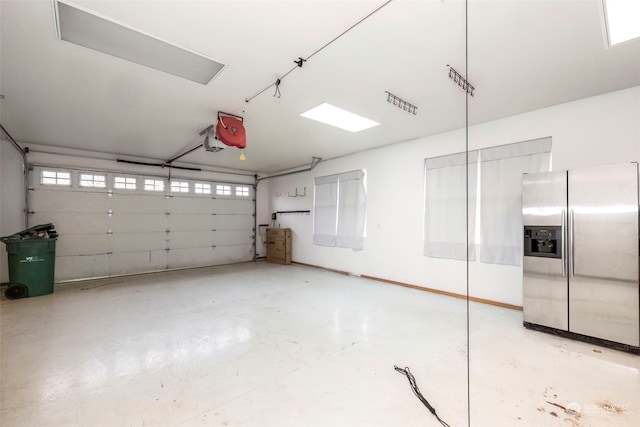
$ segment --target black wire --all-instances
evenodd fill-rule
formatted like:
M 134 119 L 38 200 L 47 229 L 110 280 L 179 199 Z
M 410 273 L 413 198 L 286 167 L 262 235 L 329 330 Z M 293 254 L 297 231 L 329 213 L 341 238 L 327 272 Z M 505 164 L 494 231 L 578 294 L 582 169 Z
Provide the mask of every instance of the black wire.
M 414 377 L 407 366 L 403 369 L 398 367 L 399 366 L 394 365 L 394 369 L 398 372 L 406 376 L 410 384 L 412 390 L 414 394 L 427 408 L 436 418 L 442 426 L 447 427 L 451 427 L 438 416 L 434 407 L 430 405 L 428 401 L 424 398 L 419 389 L 416 381 Z
M 334 38 L 305 58 L 298 58 L 304 62 L 308 61 L 312 57 L 330 45 L 367 19 L 384 7 L 388 5 L 393 0 L 388 0 L 378 7 Z M 245 99 L 246 104 L 275 85 L 276 87 L 276 94 L 278 91 L 278 87 L 281 81 L 297 68 L 301 68 L 301 65 L 298 65 L 298 61 L 294 61 L 296 64 L 283 75 L 277 79 L 277 81 L 258 91 L 249 97 Z

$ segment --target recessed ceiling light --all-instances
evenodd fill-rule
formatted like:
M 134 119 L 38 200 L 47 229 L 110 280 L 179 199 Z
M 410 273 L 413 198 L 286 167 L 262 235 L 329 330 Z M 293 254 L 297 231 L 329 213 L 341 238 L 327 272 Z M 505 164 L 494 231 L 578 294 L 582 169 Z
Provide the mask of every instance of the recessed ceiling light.
M 140 32 L 99 16 L 84 9 L 56 0 L 56 15 L 58 36 L 62 40 L 82 46 L 164 72 L 205 85 L 221 72 L 225 65 L 199 54 Z
M 374 121 L 350 112 L 339 108 L 327 103 L 323 103 L 318 106 L 300 114 L 301 116 L 353 132 L 357 132 L 366 129 L 379 125 L 380 123 Z
M 605 0 L 604 2 L 607 27 L 610 46 L 625 42 L 640 37 L 640 2 L 637 0 Z

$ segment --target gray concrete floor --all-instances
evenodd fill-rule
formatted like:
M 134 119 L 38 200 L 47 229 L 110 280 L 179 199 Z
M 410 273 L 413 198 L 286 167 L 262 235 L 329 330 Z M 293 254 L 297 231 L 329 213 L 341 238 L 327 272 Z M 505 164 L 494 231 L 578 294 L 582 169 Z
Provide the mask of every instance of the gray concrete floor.
M 412 393 L 406 378 L 393 370 L 393 364 L 410 367 L 423 394 L 452 427 L 468 426 L 467 383 L 467 354 L 470 354 L 471 426 L 640 426 L 640 357 L 522 328 L 522 312 L 474 303 L 470 304 L 470 350 L 466 344 L 466 301 L 301 266 L 281 266 L 258 262 L 60 285 L 52 295 L 1 303 L 1 389 L 0 426 L 7 426 L 404 426 L 440 426 Z M 569 414 L 557 405 L 581 408 L 579 415 Z

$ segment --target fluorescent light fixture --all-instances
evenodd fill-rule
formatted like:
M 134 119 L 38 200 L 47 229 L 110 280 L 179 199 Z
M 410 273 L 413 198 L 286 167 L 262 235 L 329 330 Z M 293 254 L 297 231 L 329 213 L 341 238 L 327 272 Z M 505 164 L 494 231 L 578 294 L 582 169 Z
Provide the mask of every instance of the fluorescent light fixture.
M 300 114 L 301 116 L 353 132 L 357 132 L 366 129 L 379 125 L 379 123 L 350 112 L 339 108 L 327 103 L 323 103 L 318 106 Z
M 607 28 L 610 46 L 625 42 L 636 38 L 640 38 L 640 1 L 636 0 L 605 0 L 604 3 Z
M 205 85 L 221 72 L 225 65 L 199 54 L 142 33 L 97 15 L 79 7 L 56 1 L 56 15 L 58 37 L 62 40 L 72 43 L 167 73 Z

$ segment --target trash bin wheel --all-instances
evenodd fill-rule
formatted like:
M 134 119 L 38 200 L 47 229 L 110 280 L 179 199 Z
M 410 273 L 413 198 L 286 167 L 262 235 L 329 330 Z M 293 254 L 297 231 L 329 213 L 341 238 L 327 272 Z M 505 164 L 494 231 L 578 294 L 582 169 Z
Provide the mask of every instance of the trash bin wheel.
M 11 300 L 23 298 L 28 297 L 28 290 L 27 286 L 20 284 L 11 284 L 5 291 L 5 297 Z

